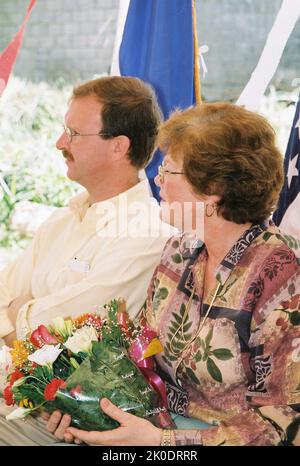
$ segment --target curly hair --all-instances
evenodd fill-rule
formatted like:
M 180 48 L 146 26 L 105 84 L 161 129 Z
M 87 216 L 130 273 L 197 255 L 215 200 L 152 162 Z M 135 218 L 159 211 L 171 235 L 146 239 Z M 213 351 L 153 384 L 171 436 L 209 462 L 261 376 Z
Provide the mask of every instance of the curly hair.
M 283 172 L 283 158 L 275 143 L 275 132 L 265 118 L 254 112 L 249 111 L 244 108 L 230 103 L 207 103 L 181 111 L 174 112 L 168 120 L 160 126 L 158 137 L 158 145 L 164 152 L 169 151 L 174 160 L 183 159 L 183 172 L 196 193 L 202 195 L 218 195 L 220 199 L 217 205 L 217 213 L 225 219 L 239 224 L 248 223 L 260 223 L 270 216 L 276 207 L 284 179 Z

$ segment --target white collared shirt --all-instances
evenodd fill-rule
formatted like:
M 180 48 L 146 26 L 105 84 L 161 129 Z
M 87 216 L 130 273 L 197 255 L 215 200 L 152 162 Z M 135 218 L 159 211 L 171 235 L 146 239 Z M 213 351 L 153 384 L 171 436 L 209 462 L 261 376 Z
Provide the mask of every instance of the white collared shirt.
M 31 244 L 19 258 L 0 272 L 0 337 L 9 334 L 14 329 L 7 315 L 8 306 L 11 301 L 30 292 L 34 298 L 20 308 L 16 324 L 17 337 L 21 338 L 39 325 L 48 323 L 57 316 L 75 316 L 88 312 L 95 312 L 97 308 L 108 302 L 113 298 L 122 298 L 126 300 L 129 313 L 133 317 L 140 311 L 145 299 L 148 285 L 155 267 L 158 263 L 165 242 L 174 233 L 174 229 L 159 220 L 159 206 L 150 195 L 148 181 L 144 180 L 125 192 L 111 199 L 90 205 L 88 192 L 83 192 L 70 201 L 69 207 L 58 209 L 38 230 Z

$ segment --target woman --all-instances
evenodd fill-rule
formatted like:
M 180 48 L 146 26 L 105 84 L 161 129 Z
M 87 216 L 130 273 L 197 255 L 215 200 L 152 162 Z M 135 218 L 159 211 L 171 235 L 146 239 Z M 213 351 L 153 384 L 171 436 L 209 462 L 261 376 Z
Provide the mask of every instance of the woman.
M 110 432 L 86 432 L 73 428 L 67 428 L 66 439 L 74 436 L 77 443 L 83 441 L 89 444 L 116 445 L 189 445 L 275 445 L 287 443 L 299 444 L 300 362 L 300 242 L 285 235 L 269 224 L 268 219 L 275 207 L 283 181 L 282 158 L 275 145 L 274 132 L 263 117 L 228 102 L 202 105 L 173 115 L 160 129 L 158 142 L 166 155 L 157 180 L 163 201 L 162 215 L 166 216 L 169 211 L 164 208 L 176 201 L 172 218 L 185 219 L 184 211 L 178 216 L 178 205 L 195 214 L 197 203 L 203 206 L 204 241 L 192 241 L 186 234 L 169 239 L 149 287 L 147 303 L 144 315 L 147 321 L 160 335 L 165 352 L 156 358 L 158 367 L 167 382 L 170 411 L 212 424 L 203 429 L 181 429 L 161 431 L 147 421 L 125 413 L 105 399 L 101 401 L 101 407 L 106 413 L 120 422 L 120 427 Z

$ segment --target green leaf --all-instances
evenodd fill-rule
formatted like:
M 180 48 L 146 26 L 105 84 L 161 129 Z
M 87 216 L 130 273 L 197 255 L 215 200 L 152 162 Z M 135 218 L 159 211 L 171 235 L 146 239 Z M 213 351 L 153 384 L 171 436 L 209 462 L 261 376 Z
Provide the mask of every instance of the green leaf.
M 202 355 L 200 351 L 198 351 L 195 356 L 195 362 L 200 362 L 202 358 Z
M 179 350 L 183 350 L 184 348 L 187 344 L 187 342 L 184 342 L 176 341 L 176 351 L 177 349 Z
M 212 339 L 213 333 L 213 327 L 211 327 L 205 339 L 206 346 L 210 346 L 209 345 Z
M 179 323 L 173 320 L 173 321 L 170 322 L 170 328 L 169 326 L 170 330 L 172 326 L 174 328 L 176 329 L 179 329 L 181 325 L 181 323 Z
M 228 349 L 224 348 L 218 348 L 220 349 L 213 350 L 212 353 L 217 359 L 222 360 L 228 360 L 234 357 L 233 356 L 232 352 Z
M 289 313 L 289 317 L 291 324 L 292 322 L 292 325 L 296 326 L 300 325 L 300 312 L 298 311 L 293 311 L 290 315 Z
M 158 291 L 159 298 L 162 300 L 166 299 L 169 293 L 168 289 L 164 287 L 162 289 L 161 287 Z
M 177 356 L 171 355 L 169 355 L 168 358 L 170 361 L 176 361 L 177 360 Z
M 174 354 L 173 356 L 170 352 L 168 348 L 167 350 L 166 346 L 164 349 L 164 353 L 165 357 L 166 357 L 171 360 L 174 360 L 178 358 L 176 357 L 175 359 Z
M 173 261 L 173 262 L 177 264 L 182 263 L 182 258 L 180 254 L 177 253 L 171 256 L 171 257 Z
M 184 316 L 186 309 L 186 307 L 184 303 L 182 303 L 180 309 L 180 311 L 179 311 L 182 317 L 183 316 Z
M 192 322 L 190 322 L 186 324 L 183 326 L 183 332 L 185 333 L 189 330 L 192 325 Z
M 173 327 L 172 325 L 169 327 L 169 331 L 173 333 L 171 334 L 175 334 L 177 332 L 178 334 L 179 325 L 173 322 L 170 323 L 173 324 Z
M 300 416 L 297 416 L 291 423 L 287 428 L 286 432 L 287 440 L 291 444 L 296 437 L 298 433 L 300 425 Z
M 182 324 L 182 317 L 181 317 L 177 314 L 176 313 L 172 313 L 173 318 L 174 317 L 178 324 Z
M 222 383 L 222 376 L 221 372 L 214 362 L 211 358 L 208 358 L 207 363 L 207 369 L 211 377 L 215 380 L 220 383 Z
M 199 380 L 192 370 L 191 368 L 187 367 L 186 370 L 186 372 L 188 376 L 192 381 L 198 385 L 200 385 L 200 381 Z
M 265 232 L 262 237 L 264 241 L 265 241 L 267 242 L 272 235 L 273 237 L 273 234 L 269 232 Z
M 300 245 L 300 241 L 297 239 L 296 239 L 291 236 L 286 234 L 283 234 L 281 235 L 284 242 L 291 248 L 297 249 Z
M 205 346 L 206 348 L 204 340 L 200 337 L 199 338 L 198 336 L 197 341 L 202 348 L 204 350 L 205 350 Z

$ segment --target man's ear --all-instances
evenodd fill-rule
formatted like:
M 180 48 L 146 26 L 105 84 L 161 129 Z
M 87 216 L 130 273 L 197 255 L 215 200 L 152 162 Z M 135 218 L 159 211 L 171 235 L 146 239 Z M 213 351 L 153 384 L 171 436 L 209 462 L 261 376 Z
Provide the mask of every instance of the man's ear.
M 113 149 L 114 157 L 118 160 L 122 159 L 127 155 L 130 148 L 131 141 L 128 137 L 124 135 L 120 135 L 120 136 L 115 137 L 112 142 L 113 142 L 112 151 Z

